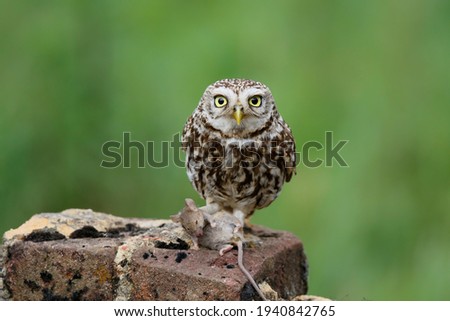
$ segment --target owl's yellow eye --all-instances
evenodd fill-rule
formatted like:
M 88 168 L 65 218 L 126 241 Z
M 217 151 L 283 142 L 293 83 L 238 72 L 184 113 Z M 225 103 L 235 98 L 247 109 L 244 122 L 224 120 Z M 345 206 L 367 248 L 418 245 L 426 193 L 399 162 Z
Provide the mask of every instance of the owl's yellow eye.
M 262 103 L 262 97 L 258 95 L 256 95 L 251 97 L 250 97 L 248 101 L 249 105 L 253 107 L 260 107 Z
M 219 95 L 214 97 L 214 101 L 215 107 L 220 108 L 222 108 L 227 105 L 228 101 L 227 100 L 224 96 Z

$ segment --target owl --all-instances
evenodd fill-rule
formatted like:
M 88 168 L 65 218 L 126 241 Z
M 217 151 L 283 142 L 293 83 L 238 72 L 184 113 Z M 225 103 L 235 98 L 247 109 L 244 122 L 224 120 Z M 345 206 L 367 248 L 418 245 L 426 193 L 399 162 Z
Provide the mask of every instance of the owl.
M 186 122 L 182 136 L 182 146 L 186 154 L 186 168 L 188 177 L 194 188 L 207 203 L 200 209 L 207 213 L 212 214 L 224 209 L 236 216 L 244 226 L 255 210 L 264 208 L 271 204 L 280 193 L 284 183 L 290 181 L 296 170 L 295 142 L 290 129 L 277 110 L 274 99 L 268 87 L 257 81 L 241 79 L 224 79 L 216 82 L 207 87 L 196 109 Z

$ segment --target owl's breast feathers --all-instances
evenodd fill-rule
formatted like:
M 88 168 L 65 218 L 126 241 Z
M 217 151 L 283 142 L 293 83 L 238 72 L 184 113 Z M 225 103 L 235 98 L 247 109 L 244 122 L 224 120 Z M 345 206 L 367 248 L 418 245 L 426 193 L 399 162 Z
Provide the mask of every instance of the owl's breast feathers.
M 291 131 L 281 117 L 272 118 L 270 123 L 265 130 L 259 132 L 249 138 L 243 137 L 224 137 L 223 133 L 213 128 L 194 113 L 188 120 L 183 130 L 182 145 L 187 154 L 186 159 L 186 167 L 189 178 L 195 188 L 203 198 L 212 198 L 219 202 L 232 206 L 237 203 L 247 203 L 250 207 L 261 208 L 268 206 L 278 195 L 284 183 L 289 182 L 295 172 L 296 159 L 295 144 Z

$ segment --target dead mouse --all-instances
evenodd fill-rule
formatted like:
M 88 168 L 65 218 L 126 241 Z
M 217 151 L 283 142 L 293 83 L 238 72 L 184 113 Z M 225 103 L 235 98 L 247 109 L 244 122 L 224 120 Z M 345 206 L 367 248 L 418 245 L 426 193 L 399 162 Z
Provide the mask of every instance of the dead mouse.
M 239 219 L 227 212 L 222 210 L 217 211 L 212 216 L 196 206 L 195 202 L 191 199 L 187 198 L 185 201 L 185 206 L 178 214 L 170 216 L 173 222 L 180 223 L 185 230 L 192 238 L 194 245 L 192 249 L 197 250 L 199 244 L 203 247 L 219 251 L 219 254 L 222 255 L 233 248 L 233 240 L 237 240 L 239 235 L 242 239 L 242 227 Z
M 239 219 L 230 213 L 222 210 L 208 217 L 209 224 L 204 225 L 203 234 L 201 238 L 199 238 L 199 244 L 204 247 L 215 250 L 218 250 L 221 256 L 232 249 L 236 242 L 243 238 L 243 229 Z

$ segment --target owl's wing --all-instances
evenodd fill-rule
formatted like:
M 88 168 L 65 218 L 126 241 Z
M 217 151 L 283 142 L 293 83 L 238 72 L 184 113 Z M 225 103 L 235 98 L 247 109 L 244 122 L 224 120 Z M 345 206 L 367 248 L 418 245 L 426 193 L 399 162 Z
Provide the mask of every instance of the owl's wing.
M 295 141 L 291 131 L 287 124 L 283 122 L 283 126 L 282 137 L 282 143 L 284 150 L 284 157 L 283 155 L 285 167 L 284 169 L 286 182 L 289 182 L 294 174 L 296 174 L 296 150 Z
M 194 115 L 191 115 L 186 122 L 182 134 L 182 147 L 183 151 L 187 152 L 188 147 L 193 139 L 193 135 L 194 127 L 193 129 L 194 123 Z

